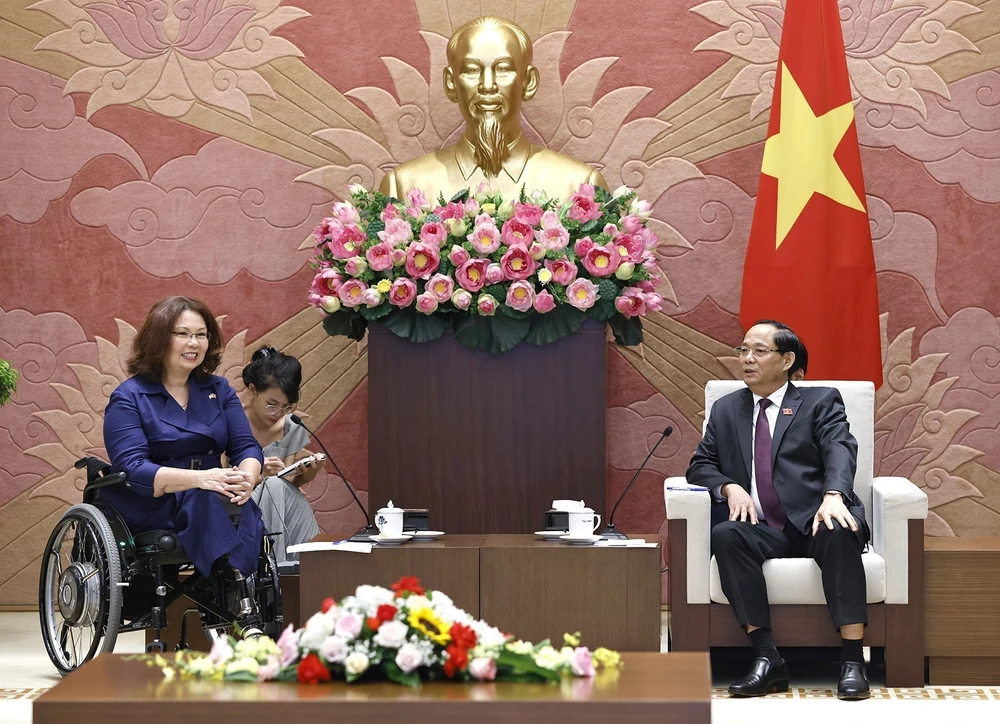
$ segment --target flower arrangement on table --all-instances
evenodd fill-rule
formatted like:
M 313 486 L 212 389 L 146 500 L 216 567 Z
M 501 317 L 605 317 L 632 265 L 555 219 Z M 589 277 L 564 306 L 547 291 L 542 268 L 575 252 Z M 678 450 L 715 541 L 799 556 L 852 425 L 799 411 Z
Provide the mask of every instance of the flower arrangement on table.
M 324 682 L 334 680 L 386 679 L 408 686 L 418 687 L 423 680 L 496 681 L 558 681 L 567 676 L 592 677 L 596 668 L 618 668 L 621 664 L 619 653 L 601 648 L 592 652 L 580 645 L 579 634 L 565 634 L 564 645 L 557 649 L 547 641 L 535 644 L 517 640 L 455 606 L 451 598 L 439 591 L 425 590 L 416 577 L 403 577 L 388 589 L 364 584 L 338 603 L 331 598 L 297 631 L 290 625 L 276 642 L 267 637 L 237 641 L 230 637 L 218 639 L 209 654 L 179 651 L 172 661 L 161 656 L 139 657 L 161 668 L 165 676 L 199 677 L 216 680 Z
M 323 312 L 326 332 L 361 340 L 369 322 L 378 321 L 400 336 L 419 343 L 435 339 L 450 329 L 462 345 L 495 353 L 506 351 L 522 341 L 538 345 L 553 342 L 577 330 L 588 319 L 609 323 L 619 345 L 638 345 L 642 340 L 641 316 L 661 309 L 662 299 L 655 289 L 660 277 L 653 251 L 659 240 L 646 225 L 651 207 L 625 185 L 612 193 L 585 183 L 563 204 L 540 191 L 505 200 L 499 193 L 482 186 L 473 196 L 468 189 L 432 206 L 418 188 L 408 192 L 403 202 L 355 185 L 350 187 L 351 201 L 334 203 L 333 214 L 314 229 L 316 274 L 309 292 L 309 303 Z

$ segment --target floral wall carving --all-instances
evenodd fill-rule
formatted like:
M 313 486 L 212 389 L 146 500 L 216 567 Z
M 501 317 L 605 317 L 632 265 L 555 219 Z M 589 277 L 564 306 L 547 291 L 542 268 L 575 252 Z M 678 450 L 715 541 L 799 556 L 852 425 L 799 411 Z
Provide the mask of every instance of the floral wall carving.
M 742 264 L 755 196 L 784 6 L 780 0 L 587 1 L 379 0 L 334 8 L 322 0 L 44 0 L 33 4 L 0 0 L 5 37 L 0 49 L 0 242 L 0 354 L 23 372 L 18 396 L 0 414 L 0 604 L 31 604 L 41 545 L 63 509 L 79 499 L 81 481 L 70 463 L 78 455 L 102 450 L 100 411 L 122 372 L 130 337 L 153 301 L 172 292 L 201 297 L 221 317 L 228 342 L 224 371 L 234 382 L 242 362 L 261 342 L 275 344 L 304 360 L 303 408 L 351 481 L 367 496 L 367 356 L 365 344 L 327 338 L 303 300 L 311 274 L 303 240 L 349 181 L 375 185 L 387 168 L 455 139 L 461 117 L 439 87 L 447 37 L 456 25 L 488 9 L 517 19 L 532 36 L 543 85 L 522 118 L 532 139 L 598 165 L 611 184 L 628 183 L 653 203 L 665 285 L 665 312 L 648 319 L 646 345 L 609 353 L 607 499 L 614 501 L 667 424 L 676 430 L 655 455 L 615 519 L 626 531 L 653 532 L 663 523 L 662 477 L 682 473 L 700 435 L 704 381 L 736 373 L 729 350 L 741 337 L 737 316 Z M 1000 25 L 998 0 L 840 0 L 879 276 L 885 380 L 877 395 L 876 458 L 879 473 L 906 475 L 927 491 L 932 506 L 927 530 L 934 535 L 1000 535 L 1000 285 L 995 274 L 995 230 L 1000 224 L 1000 48 L 993 39 Z M 324 530 L 344 533 L 361 522 L 339 480 L 322 474 L 307 490 Z

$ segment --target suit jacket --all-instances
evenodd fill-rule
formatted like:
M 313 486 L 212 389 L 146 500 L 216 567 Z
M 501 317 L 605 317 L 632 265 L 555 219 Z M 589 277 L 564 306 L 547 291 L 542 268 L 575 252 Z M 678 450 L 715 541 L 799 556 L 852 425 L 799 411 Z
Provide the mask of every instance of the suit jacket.
M 162 383 L 135 377 L 127 379 L 112 394 L 105 413 L 104 428 L 105 443 L 114 470 L 127 472 L 130 491 L 143 496 L 153 497 L 153 479 L 160 466 L 190 468 L 193 461 L 200 468 L 218 467 L 223 451 L 234 466 L 251 457 L 263 462 L 261 448 L 254 437 L 238 397 L 227 380 L 221 376 L 211 375 L 201 380 L 191 377 L 188 409 L 184 410 L 166 391 Z
M 837 491 L 861 527 L 864 539 L 868 539 L 864 505 L 854 493 L 853 485 L 857 464 L 857 441 L 850 432 L 843 401 L 838 389 L 825 387 L 796 387 L 789 382 L 772 435 L 772 478 L 776 492 L 790 523 L 803 534 L 810 535 L 812 522 L 826 492 Z M 728 504 L 721 494 L 721 488 L 728 483 L 736 483 L 750 493 L 752 454 L 753 395 L 748 388 L 721 397 L 712 408 L 704 436 L 693 455 L 686 476 L 689 483 L 710 488 L 713 499 L 713 521 L 728 519 Z

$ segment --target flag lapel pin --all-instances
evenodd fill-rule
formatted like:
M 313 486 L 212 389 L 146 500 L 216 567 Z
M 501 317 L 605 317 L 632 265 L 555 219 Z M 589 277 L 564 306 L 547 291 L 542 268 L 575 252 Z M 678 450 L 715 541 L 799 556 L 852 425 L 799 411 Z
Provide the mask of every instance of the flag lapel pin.
M 208 398 L 209 400 L 217 399 L 217 394 L 215 393 L 211 393 Z
M 794 412 L 792 408 L 783 408 L 782 410 L 782 414 L 785 415 L 790 416 L 794 414 Z

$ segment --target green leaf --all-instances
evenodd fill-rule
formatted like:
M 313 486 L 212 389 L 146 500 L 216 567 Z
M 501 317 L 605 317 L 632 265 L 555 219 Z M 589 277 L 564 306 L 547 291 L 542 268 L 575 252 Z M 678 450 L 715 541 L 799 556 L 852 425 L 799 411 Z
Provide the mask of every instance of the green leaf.
M 503 304 L 507 294 L 507 288 L 501 283 L 498 284 L 490 285 L 484 288 L 481 293 L 491 295 L 499 304 Z
M 453 202 L 460 202 L 464 203 L 468 200 L 469 196 L 469 189 L 467 188 L 460 191 L 453 196 L 450 201 Z
M 224 680 L 229 681 L 235 681 L 258 682 L 257 675 L 244 671 L 240 672 L 236 672 L 224 675 Z
M 400 337 L 408 339 L 416 343 L 423 343 L 439 338 L 448 328 L 450 324 L 448 318 L 437 314 L 427 315 L 417 312 L 414 305 L 406 308 L 394 310 L 382 320 L 384 325 Z
M 580 226 L 579 231 L 583 234 L 587 234 L 600 226 L 599 225 L 602 219 L 598 218 L 587 222 Z
M 369 308 L 366 306 L 362 306 L 359 310 L 361 315 L 368 321 L 375 321 L 381 319 L 392 312 L 394 307 L 388 303 L 383 303 L 373 308 Z
M 505 675 L 533 675 L 548 681 L 558 681 L 562 678 L 559 672 L 541 667 L 527 654 L 519 654 L 503 649 L 497 660 L 498 669 L 503 669 Z
M 343 308 L 339 311 L 325 318 L 323 322 L 324 330 L 331 336 L 345 336 L 356 341 L 363 339 L 367 326 L 367 320 L 355 309 Z
M 280 669 L 276 678 L 277 681 L 297 681 L 297 664 L 293 664 Z
M 415 671 L 408 673 L 404 672 L 394 661 L 387 661 L 383 667 L 389 680 L 398 684 L 415 688 L 421 686 L 421 680 L 419 674 Z
M 534 311 L 520 311 L 501 303 L 499 309 L 501 313 L 512 319 L 527 319 L 533 315 Z
M 639 317 L 626 318 L 618 312 L 610 318 L 609 323 L 611 327 L 616 341 L 619 345 L 628 346 L 635 346 L 643 342 L 643 337 L 642 324 Z
M 536 345 L 543 345 L 551 343 L 571 334 L 580 328 L 588 315 L 584 312 L 567 304 L 558 306 L 548 313 L 542 314 L 537 313 L 531 317 L 531 327 L 524 341 Z
M 385 230 L 385 225 L 381 218 L 375 217 L 370 221 L 366 230 L 366 235 L 369 240 L 378 240 L 378 232 Z
M 484 317 L 477 315 L 470 315 L 455 321 L 455 339 L 467 347 L 484 351 L 490 354 L 497 354 L 507 351 L 523 341 L 530 329 L 529 319 L 513 319 L 504 315 L 495 315 L 491 317 Z

